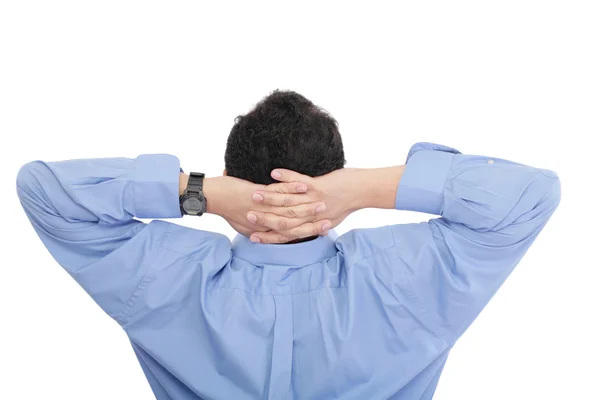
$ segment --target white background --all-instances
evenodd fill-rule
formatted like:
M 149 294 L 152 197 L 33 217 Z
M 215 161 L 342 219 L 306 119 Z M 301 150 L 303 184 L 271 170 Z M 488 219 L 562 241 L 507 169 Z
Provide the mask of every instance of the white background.
M 178 155 L 185 169 L 221 174 L 226 139 L 235 117 L 247 111 L 274 88 L 293 89 L 330 111 L 341 125 L 349 167 L 374 167 L 401 164 L 414 141 L 436 141 L 468 153 L 500 157 L 559 172 L 564 193 L 560 207 L 514 273 L 452 351 L 434 399 L 600 399 L 599 297 L 598 160 L 597 142 L 600 132 L 600 15 L 597 1 L 474 1 L 390 3 L 300 2 L 294 6 L 281 3 L 180 1 L 104 1 L 2 1 L 0 8 L 0 113 L 2 210 L 0 288 L 1 399 L 150 399 L 154 398 L 125 335 L 50 257 L 20 209 L 14 186 L 19 166 L 34 159 L 53 160 L 90 157 L 135 156 L 141 153 L 166 152 Z M 363 211 L 350 217 L 339 229 L 340 233 L 352 228 L 423 220 L 430 216 L 403 212 Z M 180 221 L 187 225 L 234 234 L 223 220 L 211 216 Z

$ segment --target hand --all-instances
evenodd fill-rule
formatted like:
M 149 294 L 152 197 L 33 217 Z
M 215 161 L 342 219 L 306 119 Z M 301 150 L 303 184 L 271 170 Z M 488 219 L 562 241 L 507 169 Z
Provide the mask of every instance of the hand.
M 287 242 L 316 235 L 322 232 L 323 225 L 330 225 L 329 221 L 317 217 L 318 213 L 324 210 L 324 204 L 320 202 L 312 202 L 306 197 L 307 185 L 300 183 L 279 183 L 267 186 L 255 184 L 244 180 L 226 176 L 211 178 L 205 178 L 203 191 L 207 199 L 207 212 L 221 216 L 237 231 L 248 236 L 254 231 L 267 231 L 277 228 L 280 232 L 280 237 L 285 236 Z M 253 198 L 259 190 L 265 193 L 272 191 L 289 194 L 295 196 L 294 211 L 287 211 L 293 206 L 280 206 L 256 203 Z M 251 209 L 271 217 L 259 224 L 248 213 Z M 266 239 L 261 243 L 280 243 L 281 241 L 274 242 Z M 295 206 L 301 202 L 302 206 Z
M 281 182 L 267 186 L 265 189 L 256 192 L 255 201 L 258 205 L 267 205 L 273 207 L 271 211 L 267 212 L 255 208 L 248 214 L 256 217 L 256 225 L 269 227 L 271 231 L 257 230 L 251 234 L 251 239 L 256 241 L 272 243 L 284 243 L 289 241 L 290 232 L 280 229 L 269 221 L 278 221 L 281 215 L 296 220 L 323 222 L 321 235 L 338 225 L 351 213 L 363 208 L 394 208 L 397 188 L 406 166 L 401 165 L 393 167 L 373 169 L 340 169 L 316 178 L 309 177 L 290 170 L 280 169 L 272 171 L 272 177 Z M 308 189 L 306 193 L 299 195 L 279 189 L 280 185 L 286 184 L 295 187 L 303 183 Z M 317 215 L 307 214 L 305 206 L 323 203 L 327 208 Z M 301 230 L 303 225 L 296 229 Z
M 264 243 L 284 243 L 289 241 L 289 237 L 298 235 L 287 230 L 288 226 L 278 226 L 284 216 L 289 221 L 305 222 L 306 226 L 300 225 L 295 232 L 302 232 L 304 237 L 308 233 L 305 229 L 312 223 L 316 222 L 321 224 L 321 232 L 313 230 L 313 234 L 326 234 L 329 229 L 338 225 L 351 213 L 361 207 L 356 197 L 357 184 L 354 179 L 357 175 L 358 170 L 352 169 L 341 169 L 320 177 L 314 178 L 292 171 L 283 169 L 273 170 L 272 177 L 282 182 L 270 185 L 256 192 L 254 197 L 256 205 L 248 214 L 249 218 L 256 219 L 256 225 L 270 228 L 270 232 L 263 229 L 253 231 L 250 239 Z M 285 190 L 286 186 L 292 188 L 304 184 L 308 191 L 301 195 Z M 319 213 L 311 213 L 311 208 L 315 204 L 323 204 L 319 209 Z M 265 205 L 272 207 L 270 211 L 261 210 Z

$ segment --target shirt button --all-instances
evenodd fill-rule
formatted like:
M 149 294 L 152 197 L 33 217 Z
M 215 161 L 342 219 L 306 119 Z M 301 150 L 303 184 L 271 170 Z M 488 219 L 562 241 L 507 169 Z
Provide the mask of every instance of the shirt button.
M 488 164 L 494 164 L 494 160 L 490 160 L 492 159 L 488 160 Z

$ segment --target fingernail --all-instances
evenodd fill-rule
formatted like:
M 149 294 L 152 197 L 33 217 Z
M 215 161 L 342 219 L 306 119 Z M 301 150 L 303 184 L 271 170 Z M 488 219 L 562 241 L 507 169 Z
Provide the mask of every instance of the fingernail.
M 300 185 L 296 187 L 297 192 L 305 192 L 307 191 L 307 187 L 304 185 Z
M 271 176 L 272 174 L 272 177 L 276 179 L 281 178 L 281 176 L 282 176 L 280 172 L 276 170 L 273 170 Z
M 331 223 L 327 222 L 322 225 L 322 231 L 326 231 L 330 229 L 331 227 Z
M 261 194 L 255 193 L 254 193 L 252 197 L 253 200 L 257 202 L 261 202 L 265 199 L 264 198 Z
M 258 237 L 252 236 L 251 235 L 250 240 L 254 243 L 260 243 L 260 239 Z
M 316 213 L 318 213 L 322 212 L 326 210 L 326 206 L 324 205 L 319 205 L 315 210 Z
M 257 216 L 255 214 L 249 213 L 247 216 L 247 220 L 252 223 L 255 223 L 257 220 Z

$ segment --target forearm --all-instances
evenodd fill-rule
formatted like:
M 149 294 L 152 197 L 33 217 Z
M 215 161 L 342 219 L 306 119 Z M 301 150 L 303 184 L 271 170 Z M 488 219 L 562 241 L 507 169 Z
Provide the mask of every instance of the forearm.
M 542 170 L 502 160 L 497 162 L 493 159 L 476 156 L 466 156 L 441 146 L 433 145 L 436 151 L 414 151 L 422 146 L 427 150 L 426 145 L 413 146 L 408 165 L 374 169 L 348 169 L 343 184 L 350 188 L 341 189 L 347 199 L 350 212 L 365 208 L 375 208 L 408 210 L 440 215 L 451 221 L 461 223 L 473 228 L 488 229 L 500 224 L 510 212 L 515 219 L 539 206 L 540 201 L 550 189 L 557 177 L 552 171 Z M 545 196 L 544 200 L 555 202 L 556 198 Z M 560 196 L 559 191 L 551 196 Z
M 348 183 L 351 187 L 351 191 L 352 211 L 365 208 L 393 209 L 395 205 L 397 189 L 405 168 L 404 164 L 392 167 L 369 169 L 353 169 Z
M 223 177 L 214 177 L 212 178 L 205 178 L 203 184 L 203 193 L 207 202 L 207 208 L 206 212 L 212 214 L 223 216 L 222 206 L 227 203 L 227 194 L 223 187 L 224 185 L 218 183 Z M 179 177 L 179 197 L 183 194 L 187 186 L 189 178 L 189 175 L 182 172 Z

